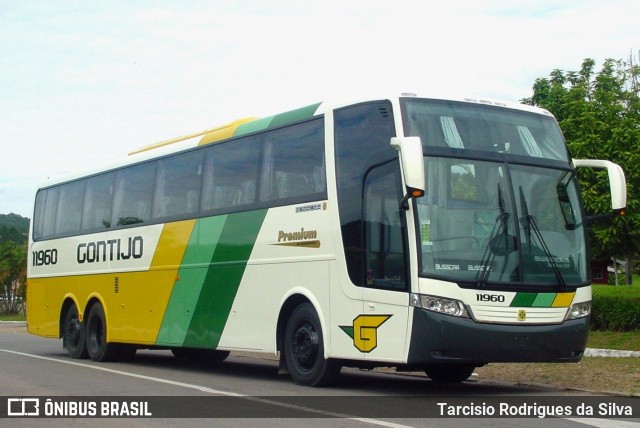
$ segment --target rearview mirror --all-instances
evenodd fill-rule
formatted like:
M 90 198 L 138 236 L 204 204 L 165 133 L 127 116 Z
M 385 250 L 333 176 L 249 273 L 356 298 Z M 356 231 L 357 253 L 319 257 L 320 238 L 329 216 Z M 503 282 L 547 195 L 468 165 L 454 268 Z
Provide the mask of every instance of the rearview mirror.
M 624 172 L 620 166 L 612 162 L 604 160 L 573 159 L 573 163 L 574 167 L 587 167 L 603 169 L 607 169 L 611 195 L 612 210 L 615 212 L 622 212 L 626 206 L 626 182 Z
M 408 208 L 407 201 L 413 197 L 420 197 L 424 196 L 425 190 L 425 177 L 422 144 L 419 137 L 393 137 L 391 140 L 391 146 L 399 152 L 399 156 L 402 168 L 402 172 L 406 188 L 406 193 L 401 202 L 401 208 Z

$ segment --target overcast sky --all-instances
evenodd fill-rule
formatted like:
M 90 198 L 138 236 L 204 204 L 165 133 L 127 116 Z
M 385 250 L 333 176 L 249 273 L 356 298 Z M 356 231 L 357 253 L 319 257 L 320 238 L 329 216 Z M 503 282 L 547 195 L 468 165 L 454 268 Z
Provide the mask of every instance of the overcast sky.
M 605 58 L 623 59 L 640 49 L 639 10 L 638 0 L 485 0 L 338 0 L 142 1 L 0 0 L 0 215 L 12 212 L 31 218 L 35 189 L 48 177 L 92 167 L 112 161 L 141 146 L 223 124 L 242 117 L 265 116 L 348 94 L 374 97 L 385 91 L 410 92 L 433 90 L 517 101 L 530 95 L 535 78 L 548 76 L 553 69 L 578 70 L 586 57 L 596 59 L 598 71 Z

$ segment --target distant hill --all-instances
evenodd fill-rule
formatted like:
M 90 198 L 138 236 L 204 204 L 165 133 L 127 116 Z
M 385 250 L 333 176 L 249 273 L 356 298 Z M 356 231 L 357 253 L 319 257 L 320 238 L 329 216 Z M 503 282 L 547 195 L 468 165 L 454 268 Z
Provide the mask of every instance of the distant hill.
M 9 214 L 0 214 L 0 243 L 10 241 L 20 244 L 26 243 L 29 229 L 30 219 L 13 213 Z

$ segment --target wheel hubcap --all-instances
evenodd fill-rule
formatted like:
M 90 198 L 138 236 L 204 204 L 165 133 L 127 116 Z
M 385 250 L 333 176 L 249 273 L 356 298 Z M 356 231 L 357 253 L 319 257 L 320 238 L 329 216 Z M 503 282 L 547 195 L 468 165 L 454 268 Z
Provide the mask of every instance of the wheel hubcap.
M 79 343 L 80 337 L 80 324 L 78 318 L 74 318 L 70 319 L 67 325 L 66 333 L 67 339 L 68 344 L 72 347 L 77 347 Z
M 90 344 L 93 351 L 98 351 L 102 345 L 104 341 L 104 330 L 102 322 L 99 317 L 95 317 L 95 318 L 91 324 L 90 339 Z
M 312 324 L 307 322 L 299 326 L 299 327 L 294 334 L 293 339 L 293 353 L 297 363 L 300 368 L 305 371 L 310 371 L 316 362 L 319 350 L 319 343 L 317 331 Z

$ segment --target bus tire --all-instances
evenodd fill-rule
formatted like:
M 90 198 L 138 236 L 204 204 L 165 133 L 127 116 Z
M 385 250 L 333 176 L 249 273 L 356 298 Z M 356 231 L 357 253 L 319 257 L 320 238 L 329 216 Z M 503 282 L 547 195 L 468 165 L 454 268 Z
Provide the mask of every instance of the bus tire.
M 118 359 L 120 351 L 120 345 L 113 343 L 107 343 L 106 339 L 107 325 L 103 307 L 100 303 L 96 303 L 91 308 L 86 319 L 86 345 L 89 356 L 93 361 L 102 362 L 113 361 Z
M 324 349 L 323 334 L 318 315 L 312 305 L 307 302 L 296 307 L 292 313 L 286 325 L 284 340 L 284 354 L 289 373 L 295 383 L 306 386 L 326 386 L 336 379 L 340 371 L 341 367 L 338 361 L 324 358 Z
M 425 368 L 425 373 L 431 380 L 437 383 L 459 383 L 468 379 L 475 370 L 476 366 L 463 364 L 433 364 Z
M 80 321 L 78 310 L 75 304 L 71 304 L 64 313 L 62 323 L 63 349 L 64 347 L 67 351 L 68 355 L 72 358 L 77 359 L 86 359 L 88 355 L 85 338 L 85 324 Z

